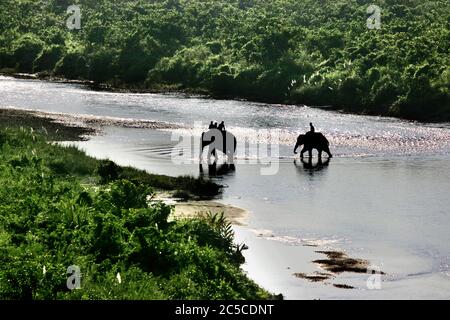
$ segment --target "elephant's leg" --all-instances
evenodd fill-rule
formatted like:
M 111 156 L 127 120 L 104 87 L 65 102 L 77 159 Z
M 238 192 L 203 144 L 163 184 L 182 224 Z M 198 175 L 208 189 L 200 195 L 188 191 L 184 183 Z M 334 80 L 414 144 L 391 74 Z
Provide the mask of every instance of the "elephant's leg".
M 312 149 L 309 149 L 308 151 L 308 155 L 309 159 L 312 159 Z
M 207 147 L 203 142 L 203 140 L 200 145 L 199 158 L 200 163 L 203 159 L 203 156 L 205 147 Z
M 322 158 L 322 151 L 320 148 L 318 151 L 318 159 L 321 160 Z
M 304 157 L 304 153 L 307 151 L 306 147 L 304 147 L 301 152 L 300 154 L 300 158 L 303 158 Z
M 211 157 L 212 157 L 214 153 L 214 149 L 210 146 L 208 150 L 208 159 L 207 157 L 208 163 L 211 162 Z

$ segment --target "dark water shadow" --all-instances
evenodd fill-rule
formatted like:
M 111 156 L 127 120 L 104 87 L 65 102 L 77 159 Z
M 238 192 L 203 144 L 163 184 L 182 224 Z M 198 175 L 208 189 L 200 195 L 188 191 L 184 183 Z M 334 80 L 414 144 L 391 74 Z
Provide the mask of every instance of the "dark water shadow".
M 215 161 L 204 166 L 201 162 L 199 165 L 199 176 L 204 177 L 220 177 L 231 176 L 235 174 L 236 168 L 235 164 L 231 163 L 230 164 L 226 162 L 218 164 L 217 161 Z

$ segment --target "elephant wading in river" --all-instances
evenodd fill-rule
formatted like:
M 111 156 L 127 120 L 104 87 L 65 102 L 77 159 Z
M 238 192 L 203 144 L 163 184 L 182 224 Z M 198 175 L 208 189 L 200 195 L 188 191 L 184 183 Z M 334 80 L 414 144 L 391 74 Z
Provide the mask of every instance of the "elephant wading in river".
M 211 129 L 206 132 L 202 133 L 201 140 L 200 160 L 202 157 L 203 151 L 205 147 L 209 146 L 208 157 L 208 161 L 212 155 L 217 159 L 216 151 L 220 151 L 226 155 L 228 159 L 228 163 L 233 163 L 237 145 L 237 141 L 234 135 L 227 131 L 223 131 L 216 129 Z
M 315 149 L 318 151 L 318 156 L 320 160 L 323 151 L 328 154 L 329 158 L 333 157 L 330 151 L 329 146 L 329 142 L 323 134 L 318 132 L 314 133 L 310 132 L 306 134 L 302 134 L 298 137 L 294 152 L 297 155 L 297 149 L 303 145 L 303 148 L 300 154 L 300 157 L 303 158 L 304 152 L 308 151 L 309 158 L 312 158 L 312 150 Z

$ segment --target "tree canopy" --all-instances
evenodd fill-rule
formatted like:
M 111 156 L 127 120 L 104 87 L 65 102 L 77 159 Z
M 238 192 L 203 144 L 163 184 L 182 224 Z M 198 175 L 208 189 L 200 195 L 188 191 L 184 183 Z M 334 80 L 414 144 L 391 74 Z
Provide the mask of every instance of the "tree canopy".
M 412 119 L 450 121 L 450 4 L 448 0 L 300 0 L 118 0 L 113 2 L 105 0 L 3 0 L 0 4 L 0 68 L 23 72 L 43 72 L 68 78 L 87 79 L 115 86 L 157 90 L 188 90 L 208 93 L 222 97 L 236 97 L 269 102 L 332 106 L 352 112 L 398 116 Z M 67 9 L 72 4 L 81 5 L 81 30 L 69 30 L 66 25 Z M 369 29 L 367 25 L 367 8 L 373 3 L 381 8 L 381 29 Z

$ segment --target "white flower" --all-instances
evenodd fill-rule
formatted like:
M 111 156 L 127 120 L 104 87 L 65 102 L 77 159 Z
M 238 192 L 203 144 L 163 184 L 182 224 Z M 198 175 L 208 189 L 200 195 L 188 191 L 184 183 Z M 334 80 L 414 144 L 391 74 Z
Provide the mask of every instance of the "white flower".
M 119 284 L 121 284 L 122 281 L 120 273 L 117 273 L 116 278 Z
M 44 265 L 42 269 L 43 275 L 47 274 L 46 273 L 46 268 Z

